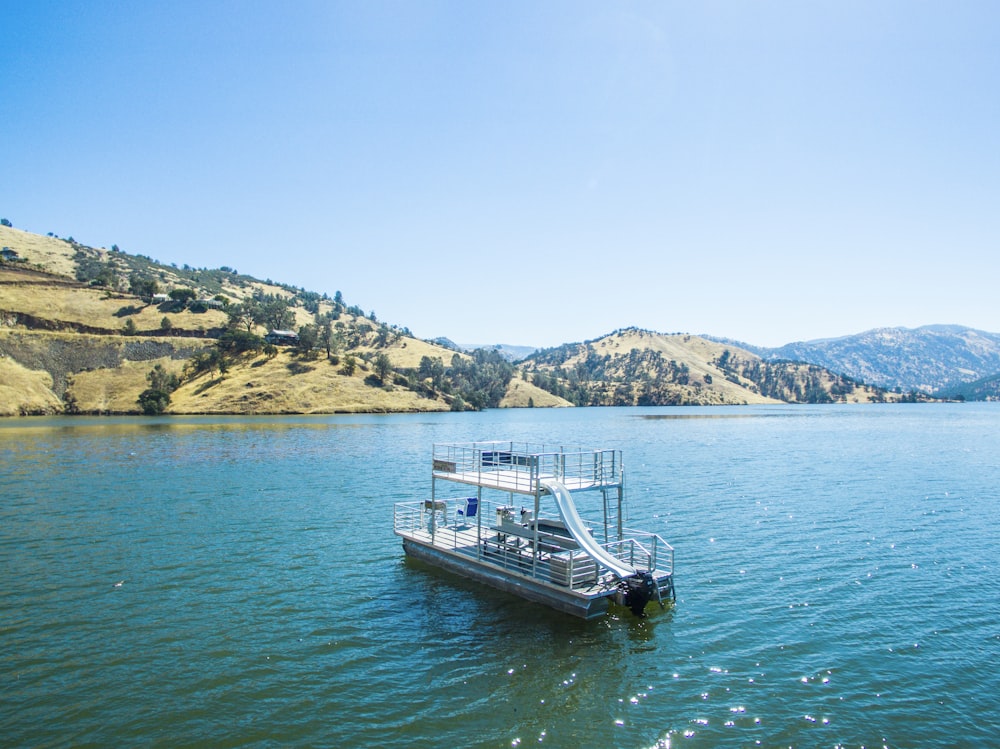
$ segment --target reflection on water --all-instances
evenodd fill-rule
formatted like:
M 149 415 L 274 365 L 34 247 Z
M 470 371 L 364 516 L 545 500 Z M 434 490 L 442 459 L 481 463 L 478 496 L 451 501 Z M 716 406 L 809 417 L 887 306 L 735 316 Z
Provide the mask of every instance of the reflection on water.
M 1000 726 L 994 699 L 1000 683 L 988 654 L 998 645 L 997 529 L 1000 524 L 997 407 L 986 405 L 681 409 L 572 409 L 394 416 L 114 418 L 30 419 L 0 421 L 0 565 L 7 583 L 0 589 L 5 673 L 0 721 L 9 744 L 272 744 L 450 746 L 567 746 L 921 745 L 990 744 Z M 418 499 L 430 489 L 430 444 L 487 439 L 621 447 L 627 466 L 629 524 L 656 530 L 676 547 L 678 602 L 639 621 L 622 609 L 585 623 L 406 559 L 391 529 L 393 501 Z
M 717 419 L 738 419 L 783 418 L 792 418 L 798 416 L 794 413 L 788 412 L 771 413 L 760 411 L 762 412 L 743 413 L 734 411 L 725 413 L 719 412 L 693 413 L 663 414 L 637 414 L 634 418 L 646 420 L 654 420 Z

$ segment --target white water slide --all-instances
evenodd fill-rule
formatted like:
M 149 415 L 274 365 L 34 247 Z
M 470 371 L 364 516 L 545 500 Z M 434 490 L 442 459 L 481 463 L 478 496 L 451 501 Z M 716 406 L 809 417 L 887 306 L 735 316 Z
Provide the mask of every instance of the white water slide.
M 539 479 L 539 484 L 549 492 L 555 500 L 559 510 L 561 518 L 572 537 L 586 553 L 599 564 L 607 568 L 620 578 L 626 578 L 637 574 L 637 569 L 621 561 L 601 547 L 590 533 L 578 512 L 569 490 L 560 482 L 554 479 Z

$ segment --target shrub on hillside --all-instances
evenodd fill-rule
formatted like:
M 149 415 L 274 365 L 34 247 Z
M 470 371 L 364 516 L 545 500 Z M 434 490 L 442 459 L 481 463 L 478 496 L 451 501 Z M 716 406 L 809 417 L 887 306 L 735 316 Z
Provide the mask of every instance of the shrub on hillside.
M 228 328 L 220 337 L 218 343 L 219 348 L 223 351 L 230 354 L 236 354 L 248 351 L 258 351 L 262 350 L 265 344 L 264 340 L 261 336 L 236 328 Z
M 170 403 L 170 397 L 168 393 L 153 388 L 149 388 L 141 393 L 137 400 L 145 415 L 155 415 L 162 414 Z
M 152 390 L 169 393 L 177 389 L 180 385 L 180 378 L 175 374 L 169 373 L 161 364 L 157 364 L 146 376 Z
M 169 294 L 170 298 L 175 301 L 185 303 L 193 300 L 197 298 L 197 294 L 193 289 L 187 288 L 177 288 L 170 291 Z

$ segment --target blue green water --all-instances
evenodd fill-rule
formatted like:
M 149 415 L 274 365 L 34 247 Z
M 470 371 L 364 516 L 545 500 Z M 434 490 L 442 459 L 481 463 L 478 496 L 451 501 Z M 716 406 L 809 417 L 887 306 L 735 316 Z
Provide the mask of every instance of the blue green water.
M 959 405 L 525 410 L 464 414 L 263 418 L 25 419 L 0 422 L 0 744 L 7 746 L 122 746 L 703 747 L 733 746 L 868 747 L 984 746 L 1000 744 L 1000 548 L 1000 404 Z M 630 526 L 657 532 L 676 546 L 677 605 L 639 621 L 623 610 L 589 624 L 405 560 L 392 528 L 392 504 L 429 493 L 432 442 L 506 439 L 624 450 Z

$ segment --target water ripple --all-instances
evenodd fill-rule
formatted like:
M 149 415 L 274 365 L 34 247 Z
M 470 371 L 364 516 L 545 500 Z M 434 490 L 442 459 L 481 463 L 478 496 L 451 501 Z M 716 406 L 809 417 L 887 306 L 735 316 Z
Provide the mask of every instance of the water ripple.
M 997 532 L 1000 527 L 997 407 L 984 406 L 587 410 L 272 419 L 32 420 L 0 424 L 0 565 L 7 583 L 0 588 L 0 727 L 10 745 L 262 745 L 559 747 L 989 745 L 1000 730 L 995 698 L 1000 684 L 992 656 L 1000 645 Z M 428 492 L 427 460 L 431 441 L 508 437 L 551 443 L 556 433 L 568 444 L 614 445 L 626 451 L 630 525 L 656 529 L 677 547 L 678 605 L 641 621 L 622 610 L 587 624 L 406 560 L 390 530 L 392 502 Z

